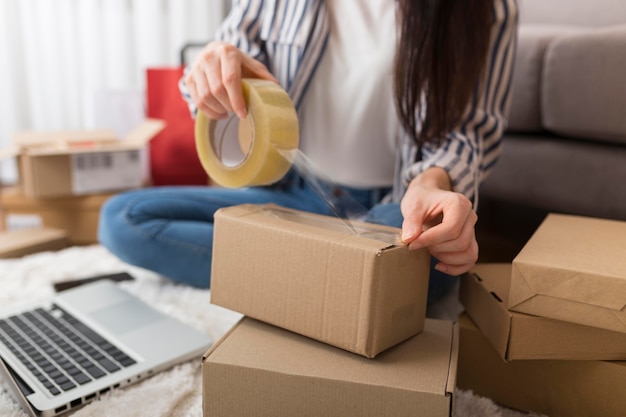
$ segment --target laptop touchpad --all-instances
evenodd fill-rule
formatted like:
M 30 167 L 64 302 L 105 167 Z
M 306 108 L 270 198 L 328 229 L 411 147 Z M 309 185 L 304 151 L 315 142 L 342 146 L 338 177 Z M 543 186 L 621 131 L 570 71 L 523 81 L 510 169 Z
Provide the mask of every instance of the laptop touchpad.
M 90 313 L 91 317 L 107 328 L 116 333 L 124 333 L 139 329 L 157 321 L 162 320 L 165 316 L 142 303 L 131 300 L 105 307 Z

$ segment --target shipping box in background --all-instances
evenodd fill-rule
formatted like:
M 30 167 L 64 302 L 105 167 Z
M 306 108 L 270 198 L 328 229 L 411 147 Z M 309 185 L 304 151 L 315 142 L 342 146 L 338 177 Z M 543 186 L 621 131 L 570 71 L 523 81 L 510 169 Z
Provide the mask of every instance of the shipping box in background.
M 32 198 L 42 198 L 90 194 L 138 188 L 149 183 L 148 142 L 163 129 L 164 124 L 161 120 L 147 119 L 121 139 L 110 130 L 52 131 L 48 132 L 30 131 L 17 132 L 13 137 L 14 147 L 13 152 L 18 159 L 20 181 L 25 196 Z
M 544 414 L 550 417 L 624 417 L 626 408 L 626 362 L 608 361 L 531 360 L 504 362 L 488 340 L 465 313 L 459 317 L 458 324 L 460 333 L 457 384 L 458 388 L 471 391 L 477 395 L 489 398 L 501 405 L 526 412 L 530 411 Z
M 514 311 L 626 333 L 626 222 L 561 214 L 549 214 L 514 259 L 508 307 Z
M 511 263 L 488 263 L 476 265 L 470 272 L 461 278 L 460 293 L 460 300 L 472 320 L 497 350 L 501 357 L 506 360 L 541 359 L 616 360 L 626 360 L 626 333 L 618 332 L 509 311 L 507 307 L 512 268 Z
M 220 209 L 215 216 L 214 242 L 211 281 L 211 302 L 215 304 L 355 353 L 370 357 L 422 331 L 425 317 L 430 258 L 426 250 L 410 251 L 404 244 L 397 244 L 400 229 L 352 221 L 349 228 L 341 219 L 286 209 L 273 205 L 252 205 L 248 204 Z
M 446 417 L 452 416 L 458 351 L 458 332 L 455 324 L 450 321 L 427 319 L 423 332 L 371 359 L 351 353 L 274 326 L 245 317 L 205 354 L 202 362 L 204 415 L 214 417 L 250 416 L 259 417 L 346 417 L 350 416 L 371 417 Z
M 112 193 L 39 199 L 25 197 L 19 187 L 10 187 L 2 190 L 0 194 L 0 207 L 2 207 L 2 222 L 5 230 L 15 230 L 25 228 L 34 228 L 47 227 L 60 229 L 66 232 L 69 244 L 78 245 L 97 244 L 97 231 L 101 206 L 105 201 L 115 194 Z
M 38 228 L 34 229 L 28 229 L 5 231 L 0 231 L 0 259 L 9 258 L 16 258 L 44 251 L 55 251 L 63 249 L 68 246 L 67 234 L 64 230 L 49 228 Z

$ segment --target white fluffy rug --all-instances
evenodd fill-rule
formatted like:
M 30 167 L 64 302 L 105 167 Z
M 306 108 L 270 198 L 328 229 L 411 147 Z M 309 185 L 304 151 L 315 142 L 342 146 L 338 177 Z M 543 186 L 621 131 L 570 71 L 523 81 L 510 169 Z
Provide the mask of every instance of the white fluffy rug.
M 132 274 L 137 280 L 121 283 L 126 289 L 142 298 L 162 311 L 204 331 L 216 341 L 240 318 L 239 314 L 209 304 L 209 290 L 200 290 L 174 284 L 150 272 L 123 263 L 101 246 L 96 245 L 85 247 L 72 247 L 56 253 L 48 252 L 10 260 L 0 260 L 0 306 L 10 306 L 48 297 L 53 294 L 52 283 L 96 275 L 126 271 Z M 146 416 L 202 417 L 201 380 L 200 360 L 186 363 L 122 390 L 112 391 L 99 400 L 84 407 L 73 413 L 73 417 L 129 416 L 139 417 Z M 458 390 L 455 417 L 520 417 L 526 415 L 497 406 L 489 399 L 477 397 L 471 393 Z M 2 386 L 0 384 L 0 417 L 27 417 Z M 459 307 L 454 293 L 430 312 L 441 318 L 456 317 Z

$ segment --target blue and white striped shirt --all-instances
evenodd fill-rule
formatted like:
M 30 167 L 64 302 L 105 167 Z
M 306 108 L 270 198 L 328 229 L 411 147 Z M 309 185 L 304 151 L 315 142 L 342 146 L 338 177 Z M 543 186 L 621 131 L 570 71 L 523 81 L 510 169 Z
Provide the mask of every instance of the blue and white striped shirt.
M 405 133 L 400 133 L 392 200 L 399 202 L 409 182 L 423 171 L 431 167 L 441 167 L 448 172 L 454 190 L 465 195 L 477 205 L 479 187 L 497 161 L 501 151 L 501 138 L 507 124 L 507 116 L 510 104 L 510 92 L 517 34 L 518 11 L 517 0 L 494 0 L 494 21 L 491 31 L 490 49 L 484 78 L 477 85 L 471 102 L 461 123 L 444 138 L 439 145 L 425 144 L 421 149 L 421 155 L 417 155 L 418 149 Z M 247 54 L 264 63 L 288 93 L 298 109 L 328 42 L 330 28 L 324 0 L 234 0 L 230 12 L 216 34 L 216 38 L 234 45 Z M 181 79 L 180 87 L 183 95 L 190 104 L 192 112 L 196 111 Z

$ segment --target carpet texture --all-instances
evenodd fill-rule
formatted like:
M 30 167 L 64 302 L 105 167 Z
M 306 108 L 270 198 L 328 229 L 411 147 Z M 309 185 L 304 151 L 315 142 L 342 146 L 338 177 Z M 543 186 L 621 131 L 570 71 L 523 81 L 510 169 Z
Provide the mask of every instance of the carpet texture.
M 7 307 L 50 297 L 53 293 L 52 283 L 96 275 L 126 271 L 133 275 L 137 280 L 120 283 L 124 288 L 140 297 L 163 312 L 206 332 L 215 342 L 242 316 L 209 303 L 209 291 L 177 285 L 148 271 L 125 264 L 99 245 L 75 247 L 56 252 L 46 252 L 25 257 L 20 259 L 0 260 L 0 306 Z M 130 416 L 138 417 L 147 416 L 202 417 L 201 378 L 200 360 L 182 364 L 125 389 L 109 392 L 100 399 L 74 412 L 73 417 Z M 457 390 L 455 417 L 522 417 L 527 415 L 500 407 L 488 399 L 475 396 L 470 392 Z M 429 315 L 446 319 L 454 319 L 460 310 L 455 291 L 429 311 Z M 0 380 L 0 417 L 27 417 L 5 389 L 5 382 Z

